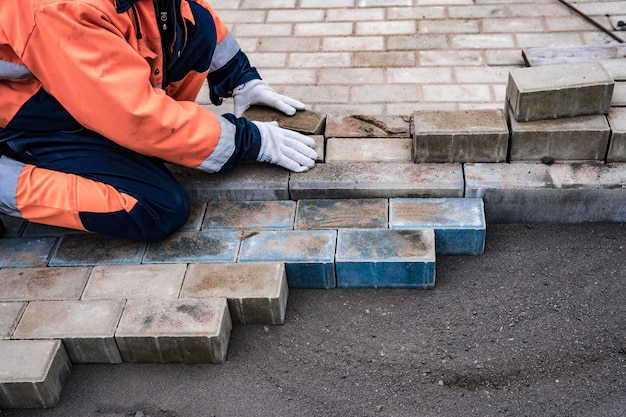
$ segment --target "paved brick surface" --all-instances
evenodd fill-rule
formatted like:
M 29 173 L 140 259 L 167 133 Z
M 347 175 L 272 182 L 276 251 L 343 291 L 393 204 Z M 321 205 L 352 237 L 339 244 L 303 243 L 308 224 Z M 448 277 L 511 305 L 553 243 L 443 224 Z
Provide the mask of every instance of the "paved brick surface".
M 69 267 L 65 268 L 53 267 L 42 267 L 40 268 L 6 268 L 0 269 L 0 286 L 2 290 L 0 294 L 0 301 L 22 301 L 45 300 L 79 300 L 91 271 L 91 267 Z
M 145 243 L 131 241 L 94 235 L 82 234 L 68 234 L 62 236 L 59 243 L 50 260 L 49 265 L 62 267 L 71 266 L 107 264 L 135 264 L 140 263 L 146 247 Z M 50 238 L 53 244 L 54 239 Z
M 614 108 L 609 112 L 608 119 L 611 130 L 610 144 L 607 155 L 607 162 L 626 162 L 626 109 L 620 108 Z
M 387 228 L 388 218 L 388 199 L 320 199 L 318 200 L 300 200 L 298 203 L 295 228 L 302 230 L 335 229 L 344 229 L 353 228 L 370 229 Z
M 296 202 L 287 200 L 288 201 L 258 201 L 230 202 L 218 202 L 208 203 L 206 213 L 202 227 L 203 230 L 215 229 L 228 229 L 232 230 L 255 229 L 292 229 L 294 221 Z
M 408 138 L 410 135 L 410 118 L 406 116 L 385 116 L 353 115 L 348 116 L 332 115 L 328 115 L 326 123 L 325 136 L 328 138 L 374 138 L 397 137 L 403 137 Z
M 43 267 L 47 265 L 50 251 L 57 240 L 53 238 L 2 238 L 0 241 L 0 253 L 2 256 L 0 259 L 0 267 Z
M 413 161 L 412 153 L 413 141 L 407 138 L 386 138 L 382 139 L 374 138 L 360 138 L 356 139 L 346 138 L 332 138 L 327 140 L 325 161 L 326 163 L 357 162 L 376 162 L 399 163 L 409 163 Z
M 0 302 L 0 339 L 6 339 L 10 338 L 21 316 L 26 305 L 24 302 Z
M 143 263 L 166 263 L 177 262 L 181 263 L 204 262 L 235 262 L 239 245 L 239 233 L 234 231 L 201 231 L 197 232 L 179 232 L 162 241 L 149 244 L 143 259 Z

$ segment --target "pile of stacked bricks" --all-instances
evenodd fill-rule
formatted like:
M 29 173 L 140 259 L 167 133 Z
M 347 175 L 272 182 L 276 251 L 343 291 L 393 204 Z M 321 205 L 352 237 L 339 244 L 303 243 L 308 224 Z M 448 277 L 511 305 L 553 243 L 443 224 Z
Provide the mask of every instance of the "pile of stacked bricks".
M 537 222 L 626 221 L 626 132 L 623 114 L 608 118 L 613 80 L 592 63 L 511 70 L 504 110 L 418 111 L 409 116 L 326 115 L 307 110 L 289 118 L 263 108 L 251 108 L 245 116 L 257 120 L 276 120 L 283 126 L 315 137 L 319 156 L 317 167 L 302 174 L 263 164 L 249 163 L 230 173 L 210 174 L 171 165 L 171 170 L 194 200 L 193 212 L 183 229 L 168 239 L 158 243 L 129 242 L 28 223 L 4 217 L 9 236 L 0 241 L 0 407 L 54 407 L 73 363 L 168 362 L 224 363 L 233 324 L 284 324 L 289 288 L 434 288 L 436 255 L 482 255 L 487 222 Z

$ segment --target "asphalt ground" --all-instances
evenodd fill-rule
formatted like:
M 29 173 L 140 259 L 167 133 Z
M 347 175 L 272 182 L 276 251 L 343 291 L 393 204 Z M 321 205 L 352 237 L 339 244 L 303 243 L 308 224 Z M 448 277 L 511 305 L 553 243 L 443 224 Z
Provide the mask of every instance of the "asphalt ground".
M 433 290 L 291 290 L 285 324 L 280 326 L 234 326 L 227 363 L 220 365 L 136 364 L 107 365 L 75 365 L 56 408 L 45 410 L 3 410 L 2 416 L 186 417 L 201 416 L 579 416 L 626 417 L 626 224 L 530 225 L 488 225 L 485 255 L 474 257 L 437 257 L 437 287 Z

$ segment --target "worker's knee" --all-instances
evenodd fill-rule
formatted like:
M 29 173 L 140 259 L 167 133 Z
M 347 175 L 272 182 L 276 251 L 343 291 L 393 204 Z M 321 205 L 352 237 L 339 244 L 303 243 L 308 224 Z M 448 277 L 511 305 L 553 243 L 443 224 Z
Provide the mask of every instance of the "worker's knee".
M 143 218 L 136 220 L 140 227 L 140 235 L 138 239 L 143 241 L 152 242 L 162 240 L 179 230 L 185 223 L 190 215 L 191 205 L 188 197 L 182 188 L 171 194 L 166 200 L 142 202 L 143 209 L 143 213 L 137 213 Z

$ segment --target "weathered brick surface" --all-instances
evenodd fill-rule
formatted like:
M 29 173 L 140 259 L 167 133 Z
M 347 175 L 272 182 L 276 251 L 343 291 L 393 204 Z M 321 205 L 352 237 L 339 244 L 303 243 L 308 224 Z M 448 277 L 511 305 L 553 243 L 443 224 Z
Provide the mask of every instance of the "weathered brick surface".
M 524 122 L 517 122 L 514 117 L 510 117 L 511 142 L 510 157 L 511 161 L 539 161 L 547 157 L 557 161 L 579 160 L 604 160 L 607 150 L 610 132 L 609 125 L 604 115 L 597 115 Z
M 40 268 L 8 268 L 0 269 L 0 300 L 5 301 L 59 300 L 78 300 L 87 281 L 91 268 L 87 267 L 70 267 L 66 268 L 44 267 Z
M 55 407 L 59 401 L 62 389 L 71 371 L 71 364 L 62 343 L 58 340 L 0 340 L 0 407 L 7 408 L 48 408 Z
M 10 338 L 21 316 L 26 305 L 24 302 L 0 302 L 0 339 L 6 339 Z
M 285 267 L 282 263 L 269 263 L 206 264 L 193 264 L 189 266 L 181 292 L 181 298 L 226 298 L 228 302 L 228 307 L 234 324 L 284 324 L 288 294 L 288 288 Z
M 608 116 L 608 123 L 609 121 L 611 131 L 610 144 L 607 155 L 607 162 L 626 162 L 626 108 L 612 108 Z
M 68 354 L 73 363 L 121 363 L 121 357 L 113 336 L 125 303 L 123 300 L 98 300 L 94 301 L 35 301 L 28 304 L 20 321 L 13 334 L 13 339 L 62 339 Z
M 19 238 L 4 238 L 0 239 L 0 268 L 5 267 L 43 267 L 47 265 L 50 253 L 56 242 L 56 238 Z
M 406 116 L 378 116 L 356 115 L 345 116 L 337 115 L 329 115 L 326 122 L 325 135 L 328 138 L 377 138 L 394 137 L 409 138 L 410 117 Z
M 609 110 L 614 86 L 614 82 L 601 64 L 594 62 L 578 63 L 511 69 L 507 87 L 506 100 L 512 110 L 514 118 L 519 121 L 527 121 L 590 115 L 607 114 Z
M 359 228 L 363 229 L 368 228 L 372 229 L 387 228 L 388 218 L 388 199 L 321 199 L 319 200 L 299 200 L 297 208 L 295 228 L 301 230 L 338 229 Z
M 296 131 L 308 135 L 319 135 L 324 133 L 324 129 L 326 116 L 323 114 L 309 110 L 297 111 L 293 116 L 289 116 L 272 108 L 257 106 L 252 106 L 243 114 L 247 119 L 257 121 L 266 122 L 277 121 L 280 127 Z
M 325 137 L 322 135 L 311 135 L 315 142 L 315 144 L 313 148 L 317 154 L 316 162 L 324 162 L 325 158 L 326 148 Z
M 52 255 L 50 262 L 50 266 L 73 266 L 107 264 L 135 264 L 140 263 L 146 247 L 145 243 L 138 242 L 96 235 L 80 234 L 63 235 L 58 246 Z
M 502 162 L 506 160 L 509 132 L 503 110 L 467 110 L 465 111 L 418 111 L 413 114 L 414 150 L 415 162 Z
M 201 231 L 197 232 L 179 232 L 174 234 L 168 238 L 161 241 L 149 244 L 143 259 L 143 263 L 169 263 L 176 262 L 181 263 L 204 262 L 235 262 L 239 243 L 239 233 L 235 231 Z
M 129 300 L 120 321 L 115 337 L 125 362 L 183 363 L 223 363 L 226 359 L 232 325 L 225 298 L 210 299 L 141 300 Z
M 220 202 L 208 203 L 206 214 L 202 227 L 203 230 L 216 229 L 232 229 L 236 230 L 251 229 L 292 229 L 296 207 L 296 202 L 288 200 L 282 201 L 272 201 Z
M 364 163 L 368 162 L 399 163 L 409 163 L 413 160 L 412 156 L 413 140 L 406 138 L 357 138 L 353 139 L 349 138 L 334 138 L 326 140 L 326 152 L 325 163 L 340 163 L 351 162 Z

